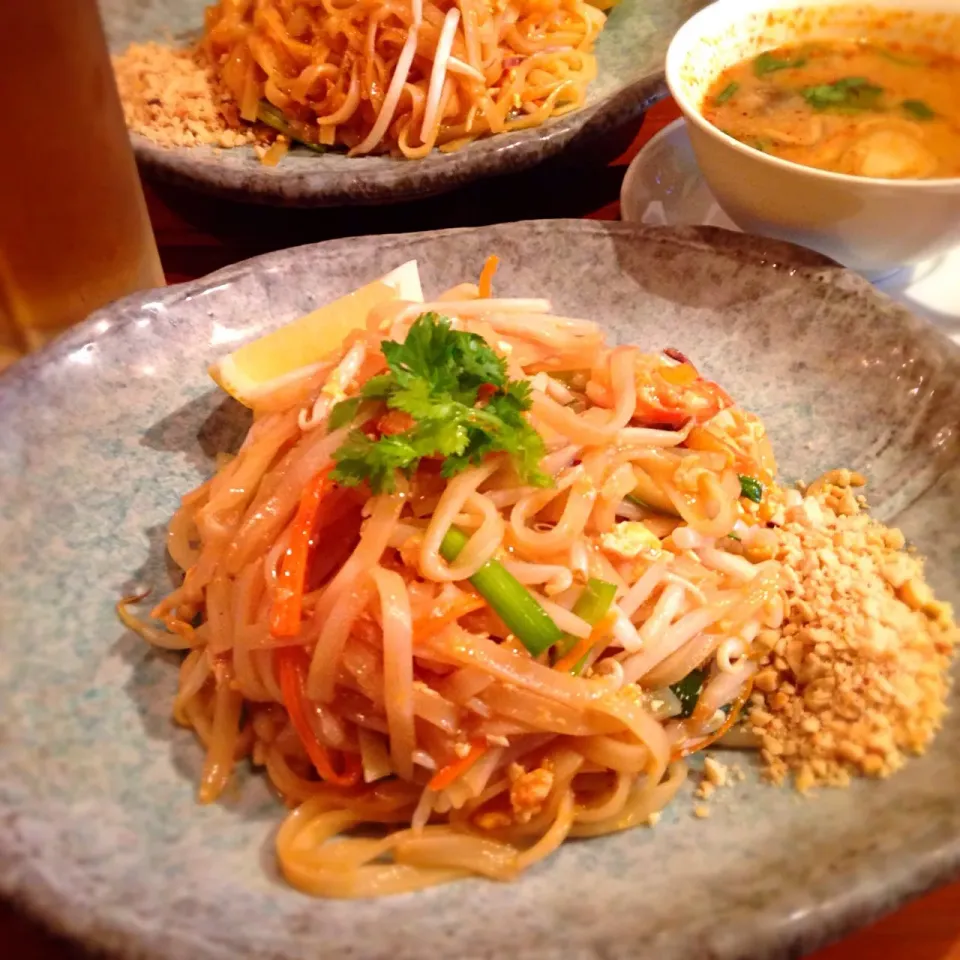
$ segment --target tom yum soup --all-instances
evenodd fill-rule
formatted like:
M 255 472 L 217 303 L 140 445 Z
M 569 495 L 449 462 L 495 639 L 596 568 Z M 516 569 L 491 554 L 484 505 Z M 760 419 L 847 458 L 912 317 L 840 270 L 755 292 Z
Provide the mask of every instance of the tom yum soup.
M 703 117 L 722 131 L 756 149 L 790 161 L 835 172 L 877 178 L 943 178 L 960 176 L 960 59 L 922 48 L 837 40 L 780 47 L 742 61 L 722 73 L 709 90 L 702 107 Z

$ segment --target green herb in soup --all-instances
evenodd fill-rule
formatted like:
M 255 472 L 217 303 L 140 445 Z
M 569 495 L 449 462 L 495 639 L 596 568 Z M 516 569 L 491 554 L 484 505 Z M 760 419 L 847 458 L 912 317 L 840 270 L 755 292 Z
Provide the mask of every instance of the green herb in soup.
M 721 74 L 706 95 L 702 109 L 705 118 L 727 134 L 760 151 L 801 164 L 853 175 L 887 178 L 936 178 L 960 176 L 960 58 L 921 47 L 837 40 L 784 46 L 741 61 Z
M 769 52 L 765 52 L 756 57 L 753 61 L 753 69 L 756 76 L 761 77 L 782 70 L 800 68 L 806 64 L 807 59 L 804 55 L 799 55 L 793 58 L 787 57 L 781 57 Z
M 876 111 L 880 105 L 880 100 L 884 92 L 883 88 L 871 83 L 864 77 L 846 77 L 829 84 L 820 84 L 803 88 L 801 94 L 806 102 L 816 110 L 855 111 Z
M 916 119 L 921 120 L 929 120 L 934 118 L 936 114 L 925 102 L 921 100 L 912 99 L 903 101 L 900 105 L 903 110 Z
M 718 104 L 723 103 L 732 98 L 739 88 L 739 83 L 735 82 L 731 82 L 722 90 L 716 95 L 715 99 Z

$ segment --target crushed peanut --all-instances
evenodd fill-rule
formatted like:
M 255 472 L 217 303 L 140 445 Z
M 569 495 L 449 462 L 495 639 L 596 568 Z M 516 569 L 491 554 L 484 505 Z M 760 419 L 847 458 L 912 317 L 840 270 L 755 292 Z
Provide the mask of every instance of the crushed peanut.
M 215 71 L 201 47 L 178 48 L 155 42 L 133 44 L 123 53 L 113 58 L 114 71 L 128 129 L 162 146 L 175 147 L 206 145 L 218 148 L 230 148 L 248 143 L 263 147 L 275 138 L 266 127 L 246 125 L 240 118 L 237 105 L 218 81 Z
M 709 755 L 704 758 L 702 778 L 695 791 L 695 797 L 702 800 L 708 800 L 721 788 L 731 786 L 736 776 L 734 769 L 728 767 Z M 743 776 L 742 771 L 739 771 L 741 780 Z
M 694 807 L 693 812 L 694 816 L 701 819 L 709 818 L 711 811 L 708 806 L 702 804 Z
M 902 766 L 906 754 L 922 754 L 942 722 L 950 683 L 948 665 L 959 635 L 949 605 L 937 602 L 923 579 L 922 561 L 904 550 L 904 535 L 873 520 L 864 511 L 863 499 L 852 492 L 864 479 L 848 471 L 834 471 L 810 487 L 801 505 L 787 509 L 778 530 L 777 558 L 784 565 L 787 618 L 776 642 L 764 635 L 764 654 L 746 720 L 761 742 L 761 755 L 768 778 L 779 784 L 791 774 L 801 792 L 818 785 L 846 786 L 854 774 L 883 778 Z
M 716 789 L 715 785 L 708 780 L 704 779 L 700 783 L 696 789 L 695 796 L 700 799 L 709 800 Z
M 704 775 L 707 782 L 718 788 L 726 786 L 729 780 L 729 772 L 727 767 L 712 757 L 707 756 L 704 761 Z

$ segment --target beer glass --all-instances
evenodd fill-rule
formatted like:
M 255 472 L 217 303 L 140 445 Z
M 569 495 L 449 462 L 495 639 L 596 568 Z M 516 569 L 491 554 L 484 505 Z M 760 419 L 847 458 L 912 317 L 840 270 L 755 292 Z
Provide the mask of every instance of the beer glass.
M 0 0 L 0 100 L 4 105 L 5 144 L 0 149 L 0 369 L 25 352 L 38 347 L 103 304 L 136 290 L 164 284 L 163 276 L 113 76 L 111 64 L 95 0 Z

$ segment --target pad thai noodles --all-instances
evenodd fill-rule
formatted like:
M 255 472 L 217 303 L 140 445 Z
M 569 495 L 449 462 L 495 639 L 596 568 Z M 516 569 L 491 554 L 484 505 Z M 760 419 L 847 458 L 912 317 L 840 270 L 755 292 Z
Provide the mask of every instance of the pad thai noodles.
M 534 126 L 580 107 L 597 67 L 591 50 L 606 18 L 596 6 L 582 0 L 411 0 L 387 3 L 376 0 L 222 0 L 207 9 L 202 46 L 244 121 L 263 121 L 293 139 L 314 147 L 344 147 L 353 156 L 386 152 L 409 158 L 423 157 L 433 149 L 453 150 L 485 135 Z
M 675 794 L 686 776 L 683 758 L 722 737 L 739 716 L 758 665 L 752 641 L 785 618 L 780 565 L 766 549 L 765 505 L 784 495 L 774 484 L 775 464 L 762 424 L 678 352 L 609 344 L 597 323 L 553 314 L 547 300 L 491 296 L 492 261 L 480 277 L 424 304 L 395 299 L 377 307 L 326 362 L 259 399 L 243 446 L 213 477 L 186 496 L 169 529 L 169 553 L 185 573 L 182 583 L 151 612 L 165 629 L 124 618 L 156 645 L 184 652 L 173 716 L 195 731 L 207 750 L 199 799 L 215 801 L 241 757 L 263 767 L 291 810 L 277 837 L 278 860 L 289 883 L 309 893 L 343 898 L 392 894 L 475 875 L 506 881 L 548 855 L 567 838 L 608 834 L 648 822 Z M 340 837 L 363 825 L 364 836 Z

